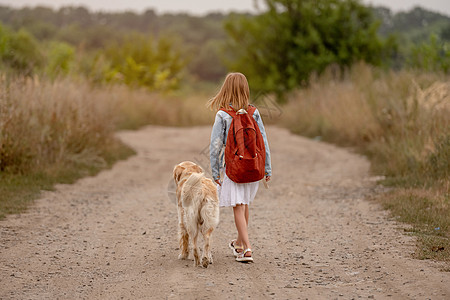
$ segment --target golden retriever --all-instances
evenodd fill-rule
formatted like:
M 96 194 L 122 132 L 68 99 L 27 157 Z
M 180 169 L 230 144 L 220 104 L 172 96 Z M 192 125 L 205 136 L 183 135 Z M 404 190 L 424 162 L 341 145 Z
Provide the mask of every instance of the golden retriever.
M 211 238 L 212 233 L 219 222 L 219 203 L 216 186 L 211 179 L 206 178 L 201 167 L 194 163 L 189 161 L 185 161 L 175 166 L 173 172 L 174 179 L 176 186 L 177 205 L 179 224 L 179 236 L 180 252 L 179 259 L 186 259 L 189 255 L 189 239 L 192 239 L 194 262 L 194 266 L 200 266 L 199 252 L 197 245 L 197 240 L 199 232 L 203 235 L 204 243 L 201 265 L 206 268 L 209 264 L 213 262 L 210 246 Z

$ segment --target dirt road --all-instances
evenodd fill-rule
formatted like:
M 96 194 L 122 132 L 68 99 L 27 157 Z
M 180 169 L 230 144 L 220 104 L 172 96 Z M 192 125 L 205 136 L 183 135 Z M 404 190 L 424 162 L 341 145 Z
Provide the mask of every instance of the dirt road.
M 403 234 L 400 225 L 388 219 L 387 213 L 376 204 L 364 199 L 374 190 L 374 179 L 369 176 L 369 164 L 365 158 L 333 146 L 292 135 L 283 129 L 268 127 L 268 134 L 272 152 L 274 176 L 269 191 L 261 186 L 250 212 L 250 236 L 253 244 L 255 264 L 242 264 L 235 262 L 227 245 L 235 231 L 230 207 L 221 209 L 221 221 L 213 236 L 214 264 L 206 269 L 192 267 L 193 261 L 178 261 L 176 206 L 167 193 L 173 166 L 182 160 L 194 160 L 208 168 L 207 150 L 210 127 L 201 127 L 186 129 L 157 127 L 151 126 L 135 132 L 122 132 L 119 137 L 138 151 L 138 155 L 116 164 L 112 170 L 104 171 L 97 176 L 83 179 L 72 185 L 60 185 L 55 192 L 46 192 L 26 214 L 10 216 L 0 223 L 0 299 L 261 299 L 341 299 L 364 298 L 387 299 L 450 299 L 450 273 L 440 272 L 438 263 L 411 259 L 415 240 Z

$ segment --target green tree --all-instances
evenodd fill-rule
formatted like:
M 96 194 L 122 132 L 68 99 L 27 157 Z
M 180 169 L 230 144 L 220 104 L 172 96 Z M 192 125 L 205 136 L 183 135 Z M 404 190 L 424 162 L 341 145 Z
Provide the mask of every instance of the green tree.
M 49 46 L 46 67 L 46 72 L 49 77 L 54 79 L 56 77 L 60 75 L 67 75 L 69 72 L 74 59 L 75 51 L 73 47 L 65 43 L 61 42 L 52 42 Z
M 374 21 L 370 10 L 355 0 L 265 0 L 268 11 L 255 16 L 232 16 L 226 24 L 226 30 L 231 38 L 229 47 L 232 51 L 235 59 L 229 63 L 231 69 L 243 71 L 248 76 L 252 89 L 268 92 L 275 92 L 281 100 L 286 92 L 306 83 L 313 72 L 321 72 L 329 65 L 334 63 L 344 67 L 361 60 L 377 65 L 382 64 L 384 56 L 388 54 L 384 51 L 385 45 L 377 34 L 378 23 Z
M 17 32 L 13 32 L 0 24 L 0 62 L 3 66 L 12 70 L 26 75 L 30 75 L 37 68 L 43 64 L 43 57 L 38 44 L 34 37 L 26 31 L 22 29 Z
M 160 90 L 165 91 L 177 88 L 186 62 L 180 51 L 175 49 L 175 46 L 169 38 L 162 38 L 157 41 L 145 36 L 135 34 L 127 38 L 119 44 L 108 47 L 103 54 L 106 59 L 99 59 L 103 66 L 104 71 L 103 75 L 105 80 L 111 82 L 122 82 L 128 85 L 135 86 L 143 86 L 153 90 Z
M 445 43 L 441 40 L 435 35 L 431 35 L 428 43 L 425 42 L 413 47 L 412 46 L 410 58 L 408 62 L 410 67 L 423 70 L 430 71 L 434 71 L 447 73 L 450 72 L 450 45 Z

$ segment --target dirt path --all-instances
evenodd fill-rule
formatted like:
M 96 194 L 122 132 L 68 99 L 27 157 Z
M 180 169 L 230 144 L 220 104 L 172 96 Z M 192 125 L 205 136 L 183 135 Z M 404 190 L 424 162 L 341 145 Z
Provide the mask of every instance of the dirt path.
M 374 188 L 373 178 L 368 175 L 369 164 L 364 158 L 342 149 L 289 134 L 285 129 L 268 128 L 273 160 L 274 178 L 268 191 L 261 187 L 251 208 L 250 235 L 253 243 L 255 263 L 248 265 L 235 262 L 226 244 L 235 236 L 231 209 L 221 209 L 221 221 L 214 235 L 212 248 L 215 261 L 208 269 L 194 268 L 191 261 L 177 261 L 176 207 L 167 194 L 173 166 L 182 160 L 194 160 L 208 167 L 208 155 L 204 151 L 208 144 L 210 128 L 202 127 L 187 129 L 156 127 L 148 127 L 140 131 L 120 133 L 121 138 L 138 151 L 138 155 L 115 165 L 113 169 L 79 181 L 73 185 L 59 185 L 56 192 L 46 192 L 26 214 L 10 216 L 0 223 L 0 299 L 217 299 L 266 298 L 289 299 L 349 299 L 353 298 L 398 299 L 450 299 L 450 273 L 440 272 L 438 263 L 410 259 L 414 246 L 413 239 L 402 234 L 398 227 L 378 205 L 364 199 Z

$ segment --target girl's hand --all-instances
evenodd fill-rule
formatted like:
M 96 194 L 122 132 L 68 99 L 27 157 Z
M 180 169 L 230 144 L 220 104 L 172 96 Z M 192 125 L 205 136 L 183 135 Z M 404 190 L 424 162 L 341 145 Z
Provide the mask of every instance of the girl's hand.
M 220 186 L 221 186 L 220 179 L 215 180 L 216 183 Z
M 266 176 L 265 178 L 266 182 L 269 182 L 271 180 L 271 176 Z

